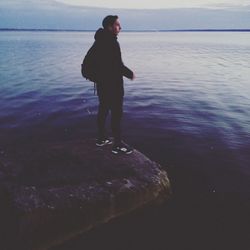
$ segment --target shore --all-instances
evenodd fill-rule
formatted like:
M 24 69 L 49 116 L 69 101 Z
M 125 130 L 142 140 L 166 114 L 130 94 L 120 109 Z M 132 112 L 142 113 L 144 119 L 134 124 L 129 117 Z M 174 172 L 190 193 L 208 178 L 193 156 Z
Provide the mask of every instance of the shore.
M 96 147 L 94 139 L 69 141 L 63 144 L 51 143 L 41 143 L 7 147 L 1 151 L 0 160 L 0 176 L 1 180 L 0 193 L 1 206 L 0 207 L 1 222 L 0 230 L 5 236 L 1 246 L 5 249 L 15 250 L 16 248 L 28 250 L 46 249 L 61 244 L 70 239 L 111 220 L 125 215 L 148 206 L 159 205 L 171 196 L 171 189 L 167 174 L 160 165 L 152 161 L 135 149 L 131 155 L 121 154 L 117 155 L 111 154 L 111 145 Z

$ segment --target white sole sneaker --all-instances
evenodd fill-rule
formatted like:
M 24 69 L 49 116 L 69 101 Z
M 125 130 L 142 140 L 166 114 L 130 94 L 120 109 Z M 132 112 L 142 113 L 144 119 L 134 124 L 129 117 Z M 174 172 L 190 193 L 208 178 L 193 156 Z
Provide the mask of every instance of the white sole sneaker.
M 112 142 L 110 139 L 105 139 L 107 140 L 100 142 L 102 143 L 96 142 L 96 146 L 101 147 L 105 145 L 109 145 L 113 143 Z
M 128 155 L 132 153 L 133 151 L 134 150 L 129 150 L 125 148 L 118 148 L 116 149 L 112 149 L 112 153 L 114 154 L 118 154 L 119 153 Z

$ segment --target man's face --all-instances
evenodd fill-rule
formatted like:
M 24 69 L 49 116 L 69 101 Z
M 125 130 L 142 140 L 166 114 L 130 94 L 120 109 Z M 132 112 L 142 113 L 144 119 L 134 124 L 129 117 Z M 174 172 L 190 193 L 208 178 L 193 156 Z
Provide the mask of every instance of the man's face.
M 109 27 L 110 31 L 115 35 L 118 35 L 121 30 L 121 25 L 119 19 L 117 19 L 112 26 Z

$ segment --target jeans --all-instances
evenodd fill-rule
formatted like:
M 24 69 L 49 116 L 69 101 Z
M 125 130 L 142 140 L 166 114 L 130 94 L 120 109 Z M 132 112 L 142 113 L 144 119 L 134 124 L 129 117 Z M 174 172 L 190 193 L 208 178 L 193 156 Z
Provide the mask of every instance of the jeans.
M 106 94 L 102 93 L 98 93 L 99 103 L 98 113 L 97 117 L 98 133 L 98 138 L 102 139 L 106 137 L 105 124 L 109 111 L 111 111 L 111 127 L 115 145 L 119 144 L 121 141 L 121 122 L 123 111 L 123 95 L 118 94 L 113 96 Z

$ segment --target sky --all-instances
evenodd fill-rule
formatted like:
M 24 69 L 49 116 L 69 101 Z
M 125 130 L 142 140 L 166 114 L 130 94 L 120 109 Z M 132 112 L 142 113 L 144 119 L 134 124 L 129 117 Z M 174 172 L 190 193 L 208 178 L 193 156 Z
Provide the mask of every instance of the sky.
M 207 29 L 250 29 L 250 0 L 159 0 L 90 0 L 9 0 L 0 0 L 0 28 L 39 29 L 60 29 L 83 30 L 95 30 L 99 27 L 104 16 L 111 14 L 117 14 L 122 22 L 123 30 L 144 30 Z M 81 3 L 81 7 L 73 6 Z
M 165 8 L 179 8 L 188 7 L 193 8 L 202 7 L 215 8 L 224 7 L 243 6 L 250 5 L 250 0 L 136 0 L 81 0 L 56 0 L 56 1 L 72 5 L 76 5 L 89 6 L 97 7 L 120 8 L 136 8 L 143 9 L 148 8 L 146 9 Z

